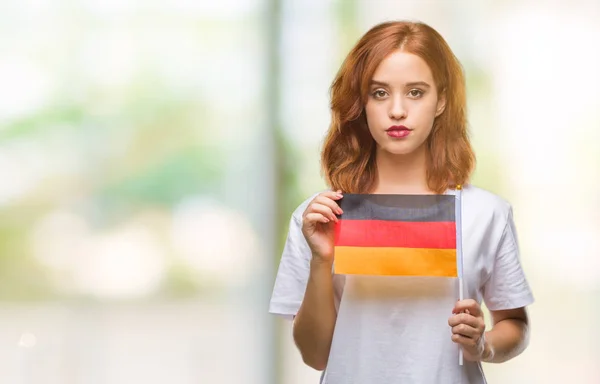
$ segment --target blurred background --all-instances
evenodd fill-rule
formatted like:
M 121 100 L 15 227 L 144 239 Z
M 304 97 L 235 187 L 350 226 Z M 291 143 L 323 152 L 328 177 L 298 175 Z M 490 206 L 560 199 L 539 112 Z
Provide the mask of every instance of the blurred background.
M 466 69 L 472 137 L 479 161 L 473 182 L 502 196 L 513 204 L 520 237 L 523 263 L 537 301 L 530 309 L 533 341 L 523 356 L 502 365 L 484 365 L 490 383 L 600 383 L 600 119 L 600 3 L 596 1 L 513 1 L 231 0 L 1 0 L 0 5 L 0 383 L 19 384 L 229 383 L 294 384 L 318 382 L 319 373 L 304 366 L 291 340 L 290 324 L 266 314 L 272 286 L 291 211 L 304 199 L 325 187 L 320 175 L 319 150 L 329 122 L 328 88 L 350 46 L 373 25 L 389 19 L 420 19 L 437 29 L 447 40 Z

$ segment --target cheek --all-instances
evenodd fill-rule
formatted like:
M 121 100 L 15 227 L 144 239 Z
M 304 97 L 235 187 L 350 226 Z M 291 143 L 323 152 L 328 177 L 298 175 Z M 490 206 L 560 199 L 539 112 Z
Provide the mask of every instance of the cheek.
M 378 117 L 379 114 L 377 108 L 371 104 L 367 104 L 365 107 L 365 111 L 368 128 L 371 129 L 375 128 L 378 123 L 376 123 L 380 120 Z
M 434 103 L 425 103 L 421 105 L 420 105 L 418 109 L 418 114 L 420 117 L 420 123 L 428 125 L 432 124 L 435 118 L 435 114 L 437 110 L 437 105 Z
M 388 106 L 383 102 L 378 103 L 367 103 L 365 106 L 365 110 L 366 116 L 368 121 L 376 122 L 384 120 L 388 118 Z

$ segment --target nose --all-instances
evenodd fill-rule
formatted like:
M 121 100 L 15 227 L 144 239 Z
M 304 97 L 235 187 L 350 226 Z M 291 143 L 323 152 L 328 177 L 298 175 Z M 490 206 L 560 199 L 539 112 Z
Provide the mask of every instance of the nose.
M 389 111 L 389 117 L 394 120 L 400 120 L 405 118 L 406 116 L 406 109 L 403 102 L 402 98 L 398 96 L 394 96 L 396 97 L 391 98 L 391 103 Z

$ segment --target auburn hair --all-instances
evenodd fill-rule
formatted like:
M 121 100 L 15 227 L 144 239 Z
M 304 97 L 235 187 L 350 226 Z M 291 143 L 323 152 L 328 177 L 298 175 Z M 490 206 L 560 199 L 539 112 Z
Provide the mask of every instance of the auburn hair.
M 428 187 L 436 193 L 442 193 L 446 190 L 467 183 L 475 165 L 475 156 L 468 138 L 467 126 L 465 81 L 461 65 L 442 36 L 430 26 L 420 22 L 391 21 L 379 24 L 370 29 L 356 44 L 345 59 L 330 88 L 331 123 L 324 142 L 321 157 L 321 163 L 326 183 L 334 190 L 341 190 L 347 193 L 371 193 L 377 180 L 375 153 L 376 144 L 367 126 L 365 108 L 370 82 L 377 67 L 385 57 L 398 50 L 414 54 L 422 58 L 429 65 L 439 96 L 444 95 L 446 99 L 445 110 L 435 119 L 431 133 L 426 142 L 428 147 L 427 176 Z

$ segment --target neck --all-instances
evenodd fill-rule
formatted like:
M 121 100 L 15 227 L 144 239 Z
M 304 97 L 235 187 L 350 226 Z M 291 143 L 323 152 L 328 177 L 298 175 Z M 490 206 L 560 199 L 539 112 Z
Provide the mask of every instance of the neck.
M 427 151 L 424 145 L 419 150 L 407 155 L 395 155 L 378 149 L 376 154 L 377 176 L 377 181 L 373 193 L 380 194 L 428 194 L 432 193 L 427 184 Z

